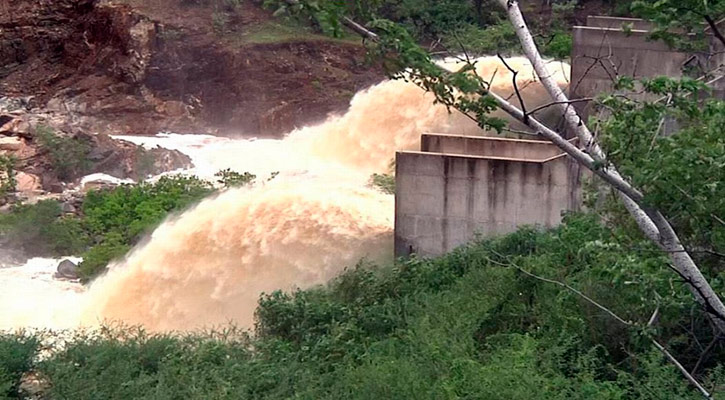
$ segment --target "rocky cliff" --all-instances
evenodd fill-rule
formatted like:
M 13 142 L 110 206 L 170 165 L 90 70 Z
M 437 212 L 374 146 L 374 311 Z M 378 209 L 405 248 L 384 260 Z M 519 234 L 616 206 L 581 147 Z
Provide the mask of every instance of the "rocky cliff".
M 257 4 L 245 0 L 232 11 L 221 10 L 215 1 L 164 0 L 139 1 L 61 0 L 6 0 L 0 3 L 0 94 L 15 98 L 27 98 L 28 106 L 70 116 L 77 126 L 89 131 L 113 134 L 153 134 L 164 129 L 184 133 L 207 132 L 258 135 L 278 135 L 298 126 L 321 120 L 329 113 L 343 110 L 354 92 L 380 79 L 380 73 L 364 63 L 364 48 L 353 41 L 332 41 L 313 36 L 257 38 L 249 37 L 274 23 L 271 15 Z

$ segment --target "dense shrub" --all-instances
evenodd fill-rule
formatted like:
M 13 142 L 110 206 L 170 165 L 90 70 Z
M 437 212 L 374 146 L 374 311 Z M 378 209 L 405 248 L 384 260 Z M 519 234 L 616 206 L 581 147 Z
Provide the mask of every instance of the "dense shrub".
M 137 242 L 166 218 L 171 212 L 183 210 L 214 191 L 212 184 L 194 177 L 171 176 L 160 178 L 157 182 L 126 185 L 111 189 L 89 192 L 83 202 L 81 216 L 64 215 L 60 203 L 54 200 L 44 200 L 34 204 L 16 204 L 9 214 L 0 214 L 0 241 L 4 246 L 23 250 L 28 256 L 45 256 L 82 255 L 84 259 L 80 266 L 82 277 L 87 280 L 104 271 L 109 261 L 122 256 Z
M 283 0 L 267 0 L 263 3 L 269 8 L 276 10 L 276 15 L 286 14 L 306 19 L 314 26 L 324 33 L 335 36 L 340 36 L 344 33 L 338 20 L 344 15 L 350 16 L 357 21 L 365 23 L 378 20 L 373 25 L 379 25 L 381 20 L 389 20 L 405 28 L 410 35 L 419 43 L 442 43 L 443 47 L 434 46 L 437 51 L 443 50 L 452 54 L 460 54 L 465 50 L 473 55 L 512 54 L 521 52 L 519 42 L 512 27 L 497 2 L 490 0 L 388 0 L 339 2 L 334 0 L 302 0 L 293 6 Z M 550 16 L 535 19 L 530 22 L 538 43 L 544 55 L 559 58 L 569 58 L 571 51 L 571 43 L 570 24 L 576 2 L 572 1 L 554 2 Z
M 621 171 L 643 190 L 648 201 L 662 211 L 674 225 L 679 236 L 701 267 L 713 273 L 725 274 L 725 224 L 721 218 L 725 213 L 725 156 L 725 137 L 722 133 L 722 127 L 725 122 L 725 101 L 713 99 L 702 102 L 695 101 L 704 89 L 701 84 L 693 80 L 679 81 L 661 77 L 643 82 L 644 88 L 658 96 L 672 96 L 672 102 L 636 102 L 609 97 L 602 100 L 613 113 L 613 118 L 601 122 L 603 142 L 613 161 L 617 163 Z M 665 118 L 675 122 L 679 127 L 676 135 L 661 135 Z M 627 226 L 627 221 L 617 220 L 620 226 Z M 629 235 L 637 234 L 637 229 L 630 229 Z
M 63 215 L 60 203 L 54 200 L 43 200 L 33 205 L 15 205 L 9 214 L 0 214 L 0 239 L 6 246 L 21 249 L 35 256 L 47 256 L 76 254 L 84 249 L 89 243 L 89 238 L 79 219 L 75 217 Z
M 90 144 L 85 140 L 81 138 L 62 136 L 55 133 L 51 128 L 44 126 L 37 126 L 35 136 L 40 145 L 40 149 L 47 152 L 52 163 L 54 171 L 59 179 L 67 181 L 83 174 L 89 167 L 89 161 L 88 156 L 90 152 Z
M 701 397 L 642 335 L 654 335 L 691 370 L 699 359 L 698 343 L 711 343 L 713 333 L 686 290 L 667 268 L 665 259 L 646 244 L 626 240 L 603 226 L 594 217 L 571 215 L 563 226 L 548 233 L 526 228 L 502 238 L 480 241 L 436 259 L 413 259 L 385 267 L 361 264 L 346 271 L 327 286 L 289 293 L 277 292 L 261 296 L 255 334 L 252 338 L 237 330 L 184 336 L 146 334 L 141 330 L 113 328 L 95 334 L 81 333 L 39 365 L 39 372 L 49 380 L 49 398 L 199 398 L 410 399 L 433 398 L 550 399 L 696 399 Z M 660 319 L 648 332 L 619 325 L 607 314 L 565 288 L 527 276 L 522 270 L 574 286 L 628 320 L 644 325 L 655 307 L 660 307 Z M 696 375 L 710 390 L 723 383 L 725 350 L 720 343 L 700 363 Z
M 85 198 L 83 204 L 84 223 L 96 242 L 100 242 L 108 235 L 119 235 L 124 242 L 133 242 L 164 219 L 169 212 L 186 208 L 211 193 L 213 189 L 210 183 L 195 177 L 175 176 L 166 176 L 153 183 L 142 183 L 131 185 L 123 185 L 113 189 L 89 192 Z
M 39 347 L 39 341 L 37 337 L 21 333 L 13 335 L 0 333 L 0 399 L 9 399 L 18 397 L 18 390 L 21 378 L 23 374 L 31 370 L 33 366 L 33 362 Z
M 173 176 L 160 178 L 156 183 L 141 183 L 133 185 L 124 185 L 111 190 L 93 191 L 88 193 L 83 204 L 83 226 L 92 240 L 93 247 L 83 254 L 84 261 L 80 265 L 81 276 L 85 280 L 91 279 L 104 271 L 106 266 L 111 260 L 123 256 L 144 234 L 148 233 L 166 218 L 170 212 L 183 210 L 211 193 L 213 189 L 210 183 L 194 177 Z
M 471 24 L 466 24 L 461 26 L 455 31 L 455 35 L 447 36 L 445 42 L 446 47 L 455 52 L 462 52 L 464 49 L 470 55 L 490 55 L 499 53 L 507 55 L 510 54 L 517 54 L 521 52 L 519 43 L 513 28 L 507 21 L 502 22 L 490 25 L 484 28 Z
M 110 233 L 105 235 L 102 242 L 92 247 L 87 251 L 83 253 L 83 260 L 79 266 L 79 275 L 83 281 L 88 281 L 104 272 L 107 266 L 112 260 L 122 258 L 132 248 L 128 241 L 124 241 L 122 236 L 116 233 Z

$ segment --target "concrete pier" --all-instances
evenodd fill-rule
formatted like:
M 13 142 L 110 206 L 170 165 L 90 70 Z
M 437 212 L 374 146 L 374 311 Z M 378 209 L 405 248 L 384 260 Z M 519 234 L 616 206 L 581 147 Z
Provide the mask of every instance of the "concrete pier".
M 555 226 L 559 224 L 564 211 L 577 209 L 579 205 L 579 168 L 553 144 L 542 141 L 427 134 L 422 136 L 421 151 L 406 151 L 396 153 L 396 185 L 395 248 L 396 256 L 407 256 L 413 253 L 423 256 L 433 256 L 443 254 L 471 240 L 477 235 L 490 236 L 508 233 L 523 225 Z

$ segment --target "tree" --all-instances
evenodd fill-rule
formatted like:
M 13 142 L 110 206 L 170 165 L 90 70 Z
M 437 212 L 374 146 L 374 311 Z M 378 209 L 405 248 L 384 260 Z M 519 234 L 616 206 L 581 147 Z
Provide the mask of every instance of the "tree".
M 609 162 L 606 155 L 589 129 L 571 106 L 568 98 L 550 77 L 545 63 L 538 51 L 516 1 L 499 0 L 502 6 L 506 7 L 509 18 L 516 30 L 525 54 L 531 61 L 542 83 L 564 116 L 569 129 L 577 135 L 584 148 L 580 149 L 565 140 L 553 130 L 543 125 L 503 99 L 497 98 L 498 105 L 512 116 L 533 128 L 541 135 L 551 141 L 614 188 L 618 192 L 623 203 L 645 235 L 667 253 L 675 270 L 688 284 L 693 294 L 712 317 L 719 330 L 725 333 L 725 305 L 697 266 L 667 219 L 661 211 L 647 204 L 643 193 L 620 174 L 616 166 Z
M 725 38 L 717 25 L 719 19 L 725 15 L 725 1 L 717 0 L 713 1 L 693 0 L 639 0 L 632 3 L 632 12 L 655 23 L 655 28 L 652 34 L 653 38 L 664 40 L 672 45 L 690 47 L 693 43 L 693 39 L 703 37 L 707 30 L 725 46 Z M 703 29 L 703 24 L 707 24 L 707 28 Z M 688 35 L 681 35 L 684 31 Z
M 504 8 L 520 42 L 525 55 L 531 62 L 539 79 L 553 101 L 547 106 L 557 108 L 565 120 L 567 129 L 578 137 L 579 145 L 572 144 L 553 128 L 537 120 L 535 110 L 527 111 L 521 97 L 518 106 L 490 90 L 485 79 L 476 75 L 472 62 L 459 71 L 452 72 L 444 70 L 432 62 L 431 56 L 417 45 L 406 31 L 390 21 L 374 21 L 370 26 L 375 33 L 341 14 L 340 19 L 347 26 L 375 43 L 372 52 L 382 58 L 394 78 L 404 78 L 435 94 L 437 101 L 456 109 L 476 119 L 480 126 L 500 130 L 503 122 L 489 116 L 490 112 L 498 108 L 533 130 L 537 135 L 550 141 L 615 190 L 621 201 L 645 237 L 652 241 L 668 258 L 672 270 L 680 276 L 719 332 L 725 335 L 725 304 L 700 269 L 674 229 L 671 222 L 657 205 L 649 201 L 645 191 L 634 185 L 632 179 L 621 174 L 618 167 L 607 155 L 585 122 L 580 118 L 567 97 L 552 78 L 515 0 L 498 0 L 499 4 Z M 709 395 L 658 342 L 652 341 L 708 398 Z M 668 1 L 657 1 L 663 4 Z

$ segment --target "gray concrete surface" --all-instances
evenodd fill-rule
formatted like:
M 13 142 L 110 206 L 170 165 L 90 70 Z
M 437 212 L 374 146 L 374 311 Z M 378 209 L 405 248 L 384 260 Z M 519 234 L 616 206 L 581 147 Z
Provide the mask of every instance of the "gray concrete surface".
M 709 36 L 709 49 L 702 52 L 686 52 L 674 50 L 662 41 L 649 39 L 652 23 L 646 21 L 630 18 L 591 16 L 587 18 L 587 26 L 573 26 L 573 46 L 571 60 L 571 83 L 569 89 L 570 98 L 592 98 L 604 93 L 614 93 L 614 81 L 617 77 L 628 76 L 637 79 L 660 76 L 681 77 L 687 68 L 703 71 L 710 71 L 725 61 L 725 52 L 721 52 L 723 45 L 713 37 Z M 585 120 L 593 111 L 591 103 L 576 103 L 575 108 Z M 631 98 L 646 99 L 643 95 L 627 93 Z M 631 29 L 622 29 L 626 26 Z
M 572 179 L 572 174 L 578 174 L 578 169 L 573 169 L 569 158 L 547 143 L 523 140 L 424 134 L 423 150 L 444 150 L 448 152 L 397 152 L 396 158 L 395 254 L 399 257 L 415 253 L 422 256 L 439 255 L 452 250 L 479 235 L 490 236 L 512 232 L 522 225 L 538 225 L 544 227 L 553 227 L 560 223 L 563 210 L 577 209 L 579 205 L 579 190 L 578 179 Z M 480 155 L 452 154 L 457 151 L 470 151 L 470 149 L 482 150 Z M 492 151 L 492 143 L 500 153 Z M 468 146 L 460 150 L 464 143 Z

